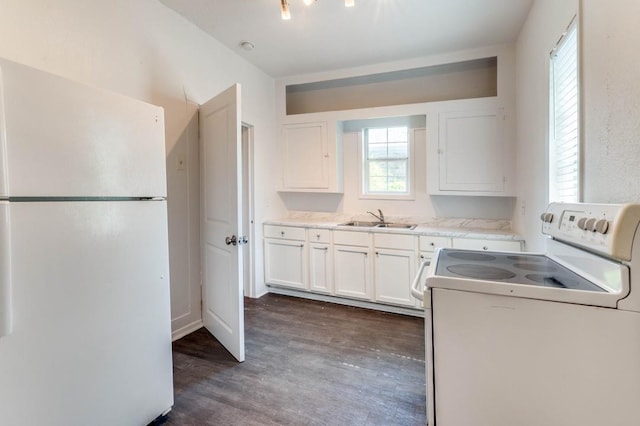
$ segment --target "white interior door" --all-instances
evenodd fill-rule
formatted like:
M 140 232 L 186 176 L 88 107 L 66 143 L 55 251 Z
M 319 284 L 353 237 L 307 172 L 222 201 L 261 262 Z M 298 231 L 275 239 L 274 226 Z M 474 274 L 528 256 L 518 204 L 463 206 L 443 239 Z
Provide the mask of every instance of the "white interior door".
M 237 83 L 200 107 L 200 127 L 202 194 L 202 217 L 203 321 L 205 326 L 238 361 L 244 361 L 244 328 L 242 251 L 238 246 L 241 242 L 242 208 L 241 151 L 240 87 Z

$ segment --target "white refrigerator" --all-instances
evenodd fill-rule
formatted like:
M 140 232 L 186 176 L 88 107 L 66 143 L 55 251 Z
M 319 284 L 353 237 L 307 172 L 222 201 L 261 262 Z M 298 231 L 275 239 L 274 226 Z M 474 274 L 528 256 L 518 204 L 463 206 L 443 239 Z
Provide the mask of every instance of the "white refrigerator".
M 173 404 L 164 129 L 163 108 L 76 83 L 0 58 L 0 426 L 145 425 L 169 411 Z

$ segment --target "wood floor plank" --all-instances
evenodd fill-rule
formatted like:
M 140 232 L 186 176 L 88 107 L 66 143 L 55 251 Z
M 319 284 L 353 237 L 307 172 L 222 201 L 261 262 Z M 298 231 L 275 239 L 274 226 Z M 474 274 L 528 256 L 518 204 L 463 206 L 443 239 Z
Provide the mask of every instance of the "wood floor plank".
M 201 329 L 175 342 L 173 346 L 174 361 L 175 405 L 165 424 L 186 426 L 193 425 L 426 425 L 425 403 L 424 319 L 274 294 L 268 294 L 259 299 L 245 299 L 245 324 L 246 362 L 238 363 L 206 330 Z

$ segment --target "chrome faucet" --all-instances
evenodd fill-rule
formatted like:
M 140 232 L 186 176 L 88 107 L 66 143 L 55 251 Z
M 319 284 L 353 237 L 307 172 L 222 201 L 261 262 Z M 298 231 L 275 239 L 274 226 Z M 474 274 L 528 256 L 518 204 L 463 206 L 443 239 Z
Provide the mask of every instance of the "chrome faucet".
M 377 219 L 378 219 L 380 223 L 384 224 L 385 223 L 385 219 L 383 213 L 379 208 L 378 211 L 379 215 L 377 215 L 374 213 L 370 211 L 366 211 L 373 216 Z

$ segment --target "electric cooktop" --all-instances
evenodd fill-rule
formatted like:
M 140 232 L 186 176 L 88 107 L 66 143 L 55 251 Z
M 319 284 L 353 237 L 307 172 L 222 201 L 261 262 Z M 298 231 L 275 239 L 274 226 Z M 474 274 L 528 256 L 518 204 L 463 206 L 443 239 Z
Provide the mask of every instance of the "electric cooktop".
M 487 281 L 492 281 L 575 290 L 604 292 L 605 290 L 547 257 L 542 255 L 519 254 L 471 251 L 466 250 L 442 249 L 437 259 L 436 275 L 447 277 L 455 277 Z

